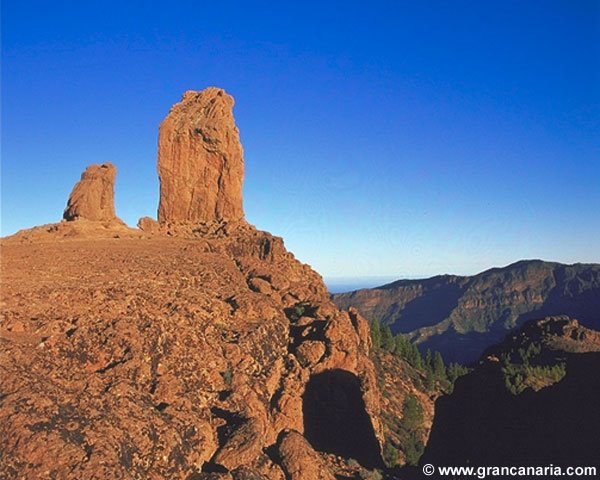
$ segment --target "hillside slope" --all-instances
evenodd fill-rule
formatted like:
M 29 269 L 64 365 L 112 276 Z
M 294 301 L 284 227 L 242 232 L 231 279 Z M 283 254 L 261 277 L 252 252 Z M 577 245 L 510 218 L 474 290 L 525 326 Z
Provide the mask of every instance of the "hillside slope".
M 502 340 L 508 330 L 518 327 L 528 320 L 550 315 L 568 315 L 579 319 L 584 326 L 600 329 L 600 264 L 581 264 L 567 265 L 536 260 L 518 262 L 503 268 L 495 268 L 470 277 L 445 275 L 423 280 L 402 280 L 380 287 L 333 295 L 334 302 L 341 308 L 355 307 L 370 320 L 376 318 L 389 325 L 394 333 L 400 332 L 408 333 L 421 347 L 441 351 L 447 361 L 471 362 L 477 359 L 486 348 Z
M 420 462 L 438 465 L 512 466 L 519 465 L 545 466 L 550 464 L 566 466 L 598 465 L 598 446 L 600 442 L 600 410 L 598 404 L 600 357 L 600 333 L 583 327 L 575 320 L 565 317 L 551 317 L 540 320 L 531 321 L 499 345 L 489 350 L 474 371 L 457 380 L 453 395 L 440 398 L 436 404 L 436 415 L 428 444 Z

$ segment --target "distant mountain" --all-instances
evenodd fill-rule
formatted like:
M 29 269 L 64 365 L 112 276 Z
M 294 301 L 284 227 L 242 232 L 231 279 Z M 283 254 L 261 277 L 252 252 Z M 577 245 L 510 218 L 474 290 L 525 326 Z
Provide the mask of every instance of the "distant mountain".
M 401 280 L 379 287 L 332 295 L 334 302 L 342 309 L 355 307 L 370 320 L 377 318 L 391 327 L 393 333 L 407 333 L 421 347 L 440 351 L 448 361 L 470 362 L 476 360 L 486 348 L 502 340 L 507 331 L 521 325 L 528 320 L 553 315 L 568 315 L 579 319 L 583 325 L 600 330 L 600 264 L 580 264 L 568 265 L 538 260 L 524 260 L 502 268 L 494 268 L 473 276 L 442 275 L 422 280 Z
M 600 410 L 598 406 L 598 393 L 600 389 L 600 333 L 581 326 L 576 320 L 563 316 L 530 321 L 521 329 L 487 352 L 473 371 L 457 380 L 453 394 L 438 398 L 435 408 L 436 412 L 428 444 L 421 460 L 421 464 L 495 466 L 598 465 L 600 438 Z

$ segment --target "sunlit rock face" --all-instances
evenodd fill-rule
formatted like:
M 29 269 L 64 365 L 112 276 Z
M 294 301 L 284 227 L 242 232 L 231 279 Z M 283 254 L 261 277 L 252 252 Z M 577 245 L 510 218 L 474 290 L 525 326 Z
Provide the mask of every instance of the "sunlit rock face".
M 242 188 L 244 172 L 243 151 L 232 112 L 234 99 L 221 89 L 211 87 L 199 92 L 187 91 L 180 102 L 174 105 L 159 127 L 158 171 L 160 180 L 160 200 L 157 219 L 162 223 L 206 223 L 225 220 L 232 221 L 243 221 Z
M 106 163 L 101 165 L 91 165 L 86 168 L 82 175 L 80 180 L 74 187 L 69 197 L 66 209 L 63 214 L 64 219 L 70 221 L 79 219 L 83 219 L 95 221 L 110 221 L 117 220 L 114 204 L 114 188 L 116 173 L 116 167 L 110 163 Z

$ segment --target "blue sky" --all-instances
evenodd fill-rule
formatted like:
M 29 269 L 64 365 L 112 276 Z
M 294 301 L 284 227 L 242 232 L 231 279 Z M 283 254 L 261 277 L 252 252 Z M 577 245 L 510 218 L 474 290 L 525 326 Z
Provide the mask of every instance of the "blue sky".
M 116 205 L 118 215 L 133 226 L 141 215 L 155 216 L 158 200 L 156 149 L 158 124 L 185 90 L 220 85 L 236 98 L 235 114 L 244 146 L 246 163 L 245 206 L 247 219 L 258 227 L 284 237 L 288 248 L 327 277 L 410 277 L 449 273 L 468 274 L 528 257 L 567 262 L 600 262 L 600 1 L 566 1 L 252 2 L 86 2 L 6 0 L 2 1 L 2 236 L 33 225 L 59 221 L 71 188 L 87 164 L 111 161 L 117 165 Z

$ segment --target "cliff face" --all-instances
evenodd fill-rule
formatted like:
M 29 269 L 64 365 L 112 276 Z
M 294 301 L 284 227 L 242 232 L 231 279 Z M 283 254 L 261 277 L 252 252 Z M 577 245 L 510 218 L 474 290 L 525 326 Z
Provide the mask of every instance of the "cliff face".
M 355 307 L 369 319 L 378 318 L 384 323 L 389 324 L 394 332 L 408 333 L 421 347 L 440 351 L 448 361 L 470 362 L 476 360 L 486 348 L 501 340 L 509 330 L 519 326 L 528 320 L 549 315 L 568 315 L 578 318 L 583 324 L 592 328 L 600 328 L 600 265 L 594 264 L 565 265 L 539 261 L 522 261 L 504 268 L 493 269 L 471 277 L 449 276 L 439 276 L 424 280 L 402 280 L 377 288 L 333 295 L 334 302 L 341 308 Z
M 597 464 L 600 435 L 600 411 L 597 404 L 597 395 L 600 390 L 600 382 L 597 373 L 600 366 L 600 333 L 583 327 L 575 320 L 565 317 L 553 317 L 530 322 L 499 345 L 489 350 L 474 371 L 458 380 L 452 395 L 440 398 L 436 404 L 436 414 L 429 442 L 420 464 L 448 465 L 507 466 L 524 465 L 542 466 L 551 464 L 566 466 Z M 515 390 L 515 378 L 522 387 Z
M 225 94 L 214 90 L 186 95 L 173 111 L 186 110 L 173 127 L 173 151 L 179 151 L 179 135 L 184 131 L 202 137 L 185 148 L 204 150 L 204 167 L 193 165 L 177 180 L 180 170 L 162 170 L 161 185 L 161 222 L 142 219 L 143 230 L 106 228 L 101 224 L 88 228 L 68 229 L 70 222 L 35 228 L 2 241 L 2 315 L 0 325 L 0 474 L 2 478 L 71 478 L 290 479 L 333 478 L 337 465 L 353 458 L 368 469 L 381 466 L 382 428 L 380 418 L 380 398 L 373 364 L 369 358 L 370 340 L 368 324 L 356 311 L 340 312 L 331 301 L 320 276 L 286 251 L 282 240 L 240 221 L 241 198 L 236 198 L 243 168 L 223 153 L 222 143 L 237 142 L 237 129 L 229 124 L 224 133 L 211 123 L 216 107 L 230 113 L 231 102 Z M 172 131 L 162 122 L 161 137 L 162 146 Z M 187 182 L 198 173 L 204 175 L 199 183 Z M 177 185 L 190 190 L 181 197 Z

